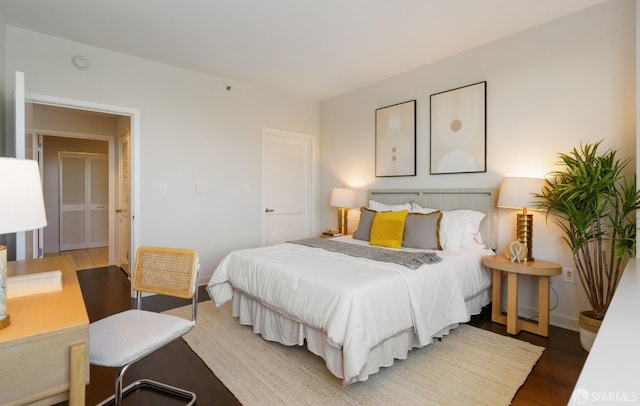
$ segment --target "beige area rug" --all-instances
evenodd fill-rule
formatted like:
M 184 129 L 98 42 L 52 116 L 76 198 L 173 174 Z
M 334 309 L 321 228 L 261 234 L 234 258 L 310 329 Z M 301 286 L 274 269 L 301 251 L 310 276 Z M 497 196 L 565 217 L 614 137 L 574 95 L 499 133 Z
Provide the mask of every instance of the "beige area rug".
M 396 360 L 394 365 L 370 376 L 368 380 L 344 387 L 341 379 L 335 377 L 326 368 L 324 360 L 301 347 L 289 347 L 264 340 L 248 326 L 242 326 L 230 314 L 230 305 L 215 310 L 212 302 L 203 302 L 199 304 L 197 326 L 183 338 L 188 344 L 243 405 L 404 405 L 508 405 L 543 352 L 544 348 L 463 324 L 441 340 L 422 348 L 412 350 L 406 360 Z M 166 312 L 190 318 L 190 307 L 170 310 Z

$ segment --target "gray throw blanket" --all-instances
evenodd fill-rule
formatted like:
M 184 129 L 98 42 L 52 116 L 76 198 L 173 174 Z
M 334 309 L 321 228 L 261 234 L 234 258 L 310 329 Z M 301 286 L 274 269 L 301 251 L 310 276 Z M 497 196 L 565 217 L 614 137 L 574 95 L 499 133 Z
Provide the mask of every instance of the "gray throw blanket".
M 412 270 L 419 268 L 422 264 L 432 264 L 440 262 L 441 258 L 435 253 L 429 252 L 417 252 L 395 251 L 382 248 L 346 243 L 325 238 L 319 237 L 289 241 L 290 243 L 319 248 L 352 256 L 393 263 L 405 266 Z

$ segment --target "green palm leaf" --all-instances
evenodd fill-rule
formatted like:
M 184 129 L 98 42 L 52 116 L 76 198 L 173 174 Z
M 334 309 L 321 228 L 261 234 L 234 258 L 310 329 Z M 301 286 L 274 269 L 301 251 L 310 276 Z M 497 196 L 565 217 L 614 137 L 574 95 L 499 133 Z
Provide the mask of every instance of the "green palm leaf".
M 541 194 L 537 195 L 539 208 L 547 210 L 547 220 L 551 215 L 562 233 L 562 238 L 571 250 L 575 266 L 596 318 L 603 319 L 618 283 L 624 266 L 636 247 L 636 224 L 635 213 L 640 207 L 640 193 L 637 189 L 635 174 L 625 176 L 624 171 L 630 159 L 619 160 L 616 150 L 608 150 L 603 153 L 598 152 L 602 140 L 594 144 L 581 144 L 579 149 L 575 147 L 570 154 L 560 153 L 558 162 L 562 169 L 549 173 Z

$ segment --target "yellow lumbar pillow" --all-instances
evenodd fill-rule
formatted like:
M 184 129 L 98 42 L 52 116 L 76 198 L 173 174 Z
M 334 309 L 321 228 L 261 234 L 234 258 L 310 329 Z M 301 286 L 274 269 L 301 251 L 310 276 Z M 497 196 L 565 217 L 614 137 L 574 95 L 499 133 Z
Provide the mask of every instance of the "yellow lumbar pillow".
M 403 211 L 387 212 L 377 212 L 373 220 L 370 237 L 370 245 L 380 246 L 394 248 L 401 248 L 402 245 L 405 223 L 408 214 L 408 210 L 401 210 Z

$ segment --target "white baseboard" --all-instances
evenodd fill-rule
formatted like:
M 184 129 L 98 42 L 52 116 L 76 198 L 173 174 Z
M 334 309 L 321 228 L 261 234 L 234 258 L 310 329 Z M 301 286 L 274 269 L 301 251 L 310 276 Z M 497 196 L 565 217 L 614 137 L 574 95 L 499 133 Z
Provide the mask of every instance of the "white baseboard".
M 563 328 L 574 331 L 579 331 L 578 317 L 569 317 L 562 315 L 551 313 L 550 316 L 550 325 Z M 521 317 L 537 317 L 538 313 L 538 309 L 524 306 L 518 306 L 518 315 Z

